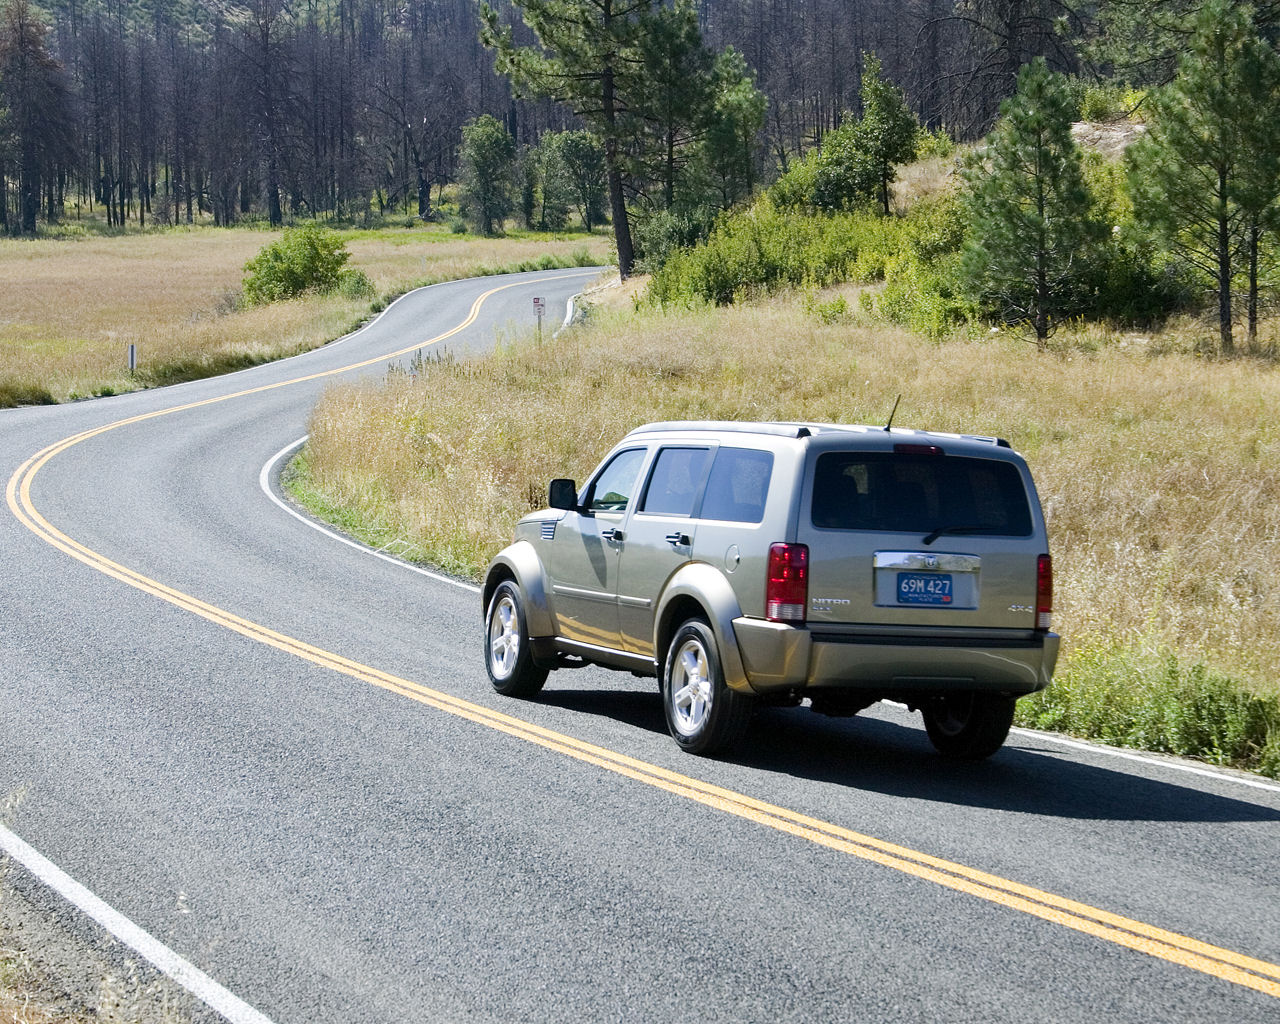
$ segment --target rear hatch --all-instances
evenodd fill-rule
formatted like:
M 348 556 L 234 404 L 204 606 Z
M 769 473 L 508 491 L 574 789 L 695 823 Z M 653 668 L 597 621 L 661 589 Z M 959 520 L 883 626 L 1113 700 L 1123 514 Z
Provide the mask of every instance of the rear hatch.
M 1022 460 L 1008 449 L 963 439 L 923 443 L 894 443 L 888 438 L 874 450 L 832 449 L 813 452 L 806 473 L 806 499 L 800 510 L 796 540 L 809 546 L 809 622 L 817 627 L 821 623 L 970 629 L 1034 629 L 1036 622 L 1037 556 L 1048 551 L 1033 484 Z

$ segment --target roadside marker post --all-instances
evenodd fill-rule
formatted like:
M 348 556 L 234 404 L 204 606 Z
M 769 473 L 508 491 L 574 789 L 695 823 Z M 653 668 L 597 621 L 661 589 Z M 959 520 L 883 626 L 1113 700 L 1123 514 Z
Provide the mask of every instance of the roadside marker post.
M 136 344 L 131 342 L 128 346 L 128 365 L 131 376 L 135 374 L 136 368 Z
M 534 297 L 533 302 L 537 320 L 538 341 L 541 342 L 542 334 L 542 323 L 545 310 L 545 300 L 541 297 Z

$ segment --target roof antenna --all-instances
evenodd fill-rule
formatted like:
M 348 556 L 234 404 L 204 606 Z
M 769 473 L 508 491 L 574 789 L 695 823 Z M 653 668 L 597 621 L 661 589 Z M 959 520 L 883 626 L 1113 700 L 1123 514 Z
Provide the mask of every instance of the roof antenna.
M 901 394 L 899 393 L 896 399 L 888 421 L 884 429 L 885 432 L 890 432 L 893 419 L 901 399 Z

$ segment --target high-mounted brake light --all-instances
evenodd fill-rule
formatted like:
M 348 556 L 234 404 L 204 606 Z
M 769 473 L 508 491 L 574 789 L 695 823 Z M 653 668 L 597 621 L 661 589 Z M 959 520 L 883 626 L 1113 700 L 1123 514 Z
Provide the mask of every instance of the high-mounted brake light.
M 945 454 L 942 448 L 936 445 L 920 444 L 900 443 L 894 445 L 894 453 L 899 454 L 924 455 L 941 455 Z
M 1049 632 L 1051 625 L 1051 619 L 1053 595 L 1053 576 L 1051 555 L 1046 554 L 1038 555 L 1037 568 L 1036 614 L 1036 630 L 1044 632 Z
M 766 618 L 771 621 L 796 623 L 805 621 L 807 604 L 807 584 L 808 546 L 801 544 L 773 543 L 769 550 L 766 592 Z

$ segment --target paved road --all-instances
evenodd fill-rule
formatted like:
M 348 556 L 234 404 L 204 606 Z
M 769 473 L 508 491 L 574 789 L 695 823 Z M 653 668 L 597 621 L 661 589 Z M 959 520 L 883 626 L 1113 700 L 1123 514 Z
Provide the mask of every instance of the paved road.
M 368 360 L 351 374 L 382 373 L 390 357 L 472 321 L 445 343 L 458 351 L 492 342 L 495 326 L 530 320 L 535 293 L 555 312 L 588 278 L 557 272 L 437 286 L 402 300 L 369 330 L 305 356 L 212 381 L 70 406 L 0 412 L 0 469 L 10 488 L 0 534 L 7 570 L 0 609 L 0 797 L 21 795 L 6 824 L 109 904 L 275 1022 L 564 1021 L 1275 1021 L 1280 1019 L 1280 790 L 1018 734 L 988 763 L 958 767 L 936 759 L 916 717 L 890 706 L 841 722 L 798 709 L 760 714 L 743 755 L 719 762 L 685 757 L 668 738 L 652 683 L 596 670 L 556 674 L 535 703 L 493 696 L 479 659 L 479 600 L 471 590 L 368 556 L 285 514 L 258 486 L 262 465 L 301 433 L 327 373 Z M 28 458 L 81 431 L 89 436 L 42 461 Z

